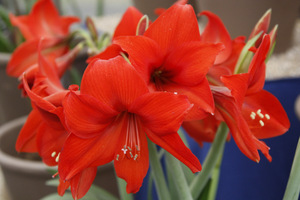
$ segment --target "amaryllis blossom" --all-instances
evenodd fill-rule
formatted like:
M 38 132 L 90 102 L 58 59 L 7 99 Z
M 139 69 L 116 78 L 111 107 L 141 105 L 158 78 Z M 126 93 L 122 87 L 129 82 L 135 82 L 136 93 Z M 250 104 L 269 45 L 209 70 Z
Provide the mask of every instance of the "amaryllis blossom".
M 52 0 L 40 0 L 35 3 L 32 9 L 31 13 L 29 15 L 19 16 L 15 16 L 12 14 L 10 14 L 10 20 L 13 26 L 17 26 L 20 30 L 23 36 L 25 37 L 26 41 L 31 40 L 39 39 L 43 37 L 48 37 L 52 38 L 54 37 L 58 38 L 65 37 L 69 34 L 69 28 L 74 22 L 78 22 L 80 19 L 76 17 L 60 16 L 58 11 L 54 5 Z
M 205 76 L 210 68 L 214 63 L 217 56 L 223 48 L 223 44 L 218 44 L 204 43 L 200 41 L 200 36 L 197 19 L 193 9 L 190 5 L 185 5 L 175 4 L 158 17 L 149 27 L 142 36 L 126 36 L 116 38 L 113 43 L 119 45 L 126 52 L 131 63 L 144 79 L 151 91 L 166 91 L 186 95 L 194 106 L 186 117 L 187 120 L 196 119 L 201 119 L 209 113 L 214 113 L 214 105 L 212 96 L 208 82 Z
M 127 193 L 137 192 L 141 186 L 149 167 L 148 143 L 147 138 L 169 152 L 185 164 L 194 172 L 198 172 L 201 168 L 199 161 L 184 144 L 177 133 L 177 132 L 187 112 L 192 106 L 185 96 L 166 92 L 156 92 L 150 93 L 148 88 L 144 81 L 134 69 L 120 56 L 107 60 L 94 60 L 87 68 L 83 76 L 81 84 L 80 94 L 76 94 L 76 91 L 70 92 L 66 97 L 63 103 L 66 125 L 71 134 L 67 139 L 61 152 L 58 173 L 63 180 L 67 181 L 83 170 L 90 167 L 94 167 L 114 161 L 115 169 L 118 177 L 124 179 L 127 183 Z M 86 181 L 83 187 L 89 187 L 91 183 Z
M 215 86 L 211 86 L 217 110 L 216 116 L 218 119 L 226 122 L 230 130 L 232 136 L 240 150 L 249 158 L 254 161 L 259 162 L 260 158 L 258 151 L 259 149 L 270 162 L 272 158 L 269 154 L 269 147 L 263 142 L 258 139 L 263 139 L 277 136 L 286 132 L 290 125 L 287 115 L 277 98 L 263 89 L 265 78 L 265 60 L 268 54 L 270 46 L 270 39 L 269 35 L 265 35 L 249 66 L 248 72 L 231 75 L 221 75 L 219 70 L 219 77 L 223 85 Z

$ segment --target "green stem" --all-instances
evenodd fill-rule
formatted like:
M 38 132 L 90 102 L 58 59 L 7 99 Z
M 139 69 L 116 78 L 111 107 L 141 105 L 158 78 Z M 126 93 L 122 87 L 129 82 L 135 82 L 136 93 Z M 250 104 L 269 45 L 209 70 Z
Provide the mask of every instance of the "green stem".
M 121 198 L 121 200 L 133 200 L 133 196 L 132 194 L 128 194 L 126 191 L 126 184 L 125 180 L 122 179 L 116 176 L 118 186 L 119 194 Z
M 156 146 L 153 142 L 148 139 L 149 157 L 151 168 L 151 173 L 152 173 L 154 178 L 154 182 L 156 186 L 157 193 L 160 200 L 171 200 L 169 192 L 165 178 L 163 171 L 158 155 L 157 151 Z
M 220 154 L 214 169 L 213 168 L 211 183 L 210 182 L 210 187 L 208 196 L 208 200 L 215 200 L 215 199 L 217 192 L 218 185 L 219 181 L 220 171 L 222 161 L 224 150 L 225 145 L 224 144 L 222 149 L 223 149 Z
M 197 175 L 190 185 L 190 189 L 192 194 L 193 199 L 197 199 L 205 186 L 211 175 L 211 173 L 215 166 L 219 157 L 219 156 L 223 150 L 223 147 L 225 143 L 227 136 L 228 130 L 227 125 L 223 122 L 222 122 L 219 127 L 217 132 L 213 143 L 212 144 L 208 154 L 203 165 L 202 171 Z
M 184 174 L 179 161 L 169 153 L 166 153 L 166 158 L 168 163 L 169 163 L 172 167 L 168 169 L 172 171 L 171 172 L 174 178 L 173 180 L 175 184 L 176 189 L 179 196 L 179 199 L 189 200 L 193 200 L 192 196 L 190 192 L 189 187 L 188 185 Z
M 300 188 L 300 138 L 299 136 L 297 148 L 295 154 L 294 159 L 291 170 L 290 175 L 287 186 L 287 188 L 286 188 L 283 200 L 296 200 L 299 198 Z

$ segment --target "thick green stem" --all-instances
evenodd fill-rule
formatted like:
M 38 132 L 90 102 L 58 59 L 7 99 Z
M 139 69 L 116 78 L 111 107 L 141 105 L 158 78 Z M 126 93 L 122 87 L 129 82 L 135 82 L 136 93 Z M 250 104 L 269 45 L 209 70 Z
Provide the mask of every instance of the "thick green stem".
M 203 189 L 207 183 L 211 175 L 212 171 L 216 165 L 218 159 L 220 154 L 222 153 L 227 136 L 228 130 L 227 125 L 223 122 L 222 122 L 219 127 L 217 132 L 213 143 L 212 144 L 208 154 L 203 165 L 202 171 L 197 175 L 190 185 L 190 189 L 192 194 L 193 199 L 197 199 L 201 193 Z
M 171 200 L 169 192 L 165 178 L 161 164 L 159 158 L 157 151 L 156 146 L 153 142 L 148 139 L 149 157 L 151 168 L 151 173 L 152 173 L 154 178 L 154 182 L 156 186 L 157 193 L 160 200 Z
M 299 137 L 297 148 L 295 154 L 294 159 L 291 170 L 290 175 L 287 186 L 284 196 L 283 200 L 296 200 L 299 198 L 300 188 L 300 139 Z
M 169 153 L 166 153 L 166 158 L 168 163 L 173 167 L 169 168 L 170 171 L 171 169 L 171 174 L 175 177 L 173 180 L 179 196 L 179 199 L 189 200 L 193 200 L 192 196 L 190 192 L 189 187 L 186 180 L 184 173 L 182 169 L 179 161 Z

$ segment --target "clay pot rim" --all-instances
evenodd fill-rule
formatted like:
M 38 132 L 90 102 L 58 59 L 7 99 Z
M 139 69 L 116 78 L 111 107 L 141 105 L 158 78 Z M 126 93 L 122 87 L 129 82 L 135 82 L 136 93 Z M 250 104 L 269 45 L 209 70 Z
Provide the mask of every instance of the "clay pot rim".
M 25 171 L 35 173 L 44 173 L 42 172 L 49 174 L 48 170 L 53 169 L 55 169 L 55 167 L 50 167 L 44 164 L 43 162 L 39 161 L 32 161 L 19 158 L 13 156 L 6 153 L 2 151 L 1 146 L 0 148 L 0 165 L 4 167 L 8 168 L 12 170 Z M 22 126 L 25 122 L 27 118 L 27 116 L 23 116 L 10 121 L 0 126 L 0 141 L 4 135 L 11 130 L 17 127 L 18 127 Z

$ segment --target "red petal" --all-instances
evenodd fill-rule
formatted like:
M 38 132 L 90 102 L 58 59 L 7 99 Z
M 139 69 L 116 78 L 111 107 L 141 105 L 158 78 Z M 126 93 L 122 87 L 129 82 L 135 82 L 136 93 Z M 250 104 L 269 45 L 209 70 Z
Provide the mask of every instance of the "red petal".
M 119 137 L 119 142 L 116 151 L 115 156 L 119 157 L 114 160 L 114 164 L 117 176 L 123 179 L 128 183 L 126 189 L 127 193 L 134 193 L 138 192 L 143 182 L 143 180 L 147 173 L 149 166 L 149 157 L 147 140 L 146 135 L 143 130 L 139 121 L 135 124 L 138 129 L 134 131 L 139 141 L 138 145 L 140 149 L 138 150 L 134 147 L 131 148 L 130 153 L 126 154 L 121 150 L 127 142 L 126 139 L 128 133 L 126 133 L 128 127 L 124 126 L 123 130 Z M 129 142 L 128 145 L 132 145 Z
M 213 142 L 216 132 L 220 123 L 214 116 L 210 115 L 202 120 L 188 121 L 183 122 L 182 126 L 191 137 L 201 146 L 203 145 L 203 142 Z
M 69 130 L 73 133 L 82 138 L 89 138 L 93 137 L 97 135 L 110 124 L 118 113 L 114 110 L 91 96 L 87 95 L 77 95 L 73 92 L 72 92 L 65 97 L 63 104 L 64 110 L 66 123 Z
M 69 181 L 65 181 L 60 178 L 59 180 L 59 184 L 57 188 L 57 191 L 60 196 L 63 196 L 65 192 L 69 187 L 70 186 L 70 182 Z
M 106 49 L 102 52 L 94 56 L 88 58 L 86 62 L 89 63 L 90 63 L 94 60 L 101 59 L 107 60 L 108 59 L 113 58 L 120 55 L 122 51 L 121 47 L 120 46 L 115 44 L 111 44 L 110 46 L 106 47 Z
M 249 71 L 248 69 L 249 75 L 249 85 L 248 94 L 250 94 L 258 91 L 262 89 L 264 84 L 265 76 L 265 61 L 267 57 L 268 52 L 270 47 L 270 39 L 269 35 L 265 35 L 262 42 L 254 56 L 249 66 Z
M 123 15 L 123 16 L 120 22 L 116 28 L 113 37 L 113 41 L 116 37 L 121 36 L 125 36 L 136 35 L 136 32 L 137 26 L 140 20 L 143 15 L 141 12 L 134 7 L 130 6 L 132 7 L 129 7 Z
M 166 56 L 162 54 L 157 43 L 153 40 L 149 38 L 142 36 L 131 36 L 126 37 L 120 37 L 114 40 L 114 43 L 120 45 L 120 46 L 124 51 L 128 53 L 130 61 L 135 68 L 147 83 L 150 81 L 152 71 L 156 68 L 161 66 L 163 62 L 163 57 Z
M 78 173 L 86 168 L 93 166 L 97 166 L 105 164 L 113 160 L 116 150 L 117 144 L 119 143 L 121 130 L 122 132 L 123 123 L 122 119 L 119 119 L 96 137 L 85 139 L 80 138 L 72 134 L 67 138 L 60 156 L 59 162 L 58 169 L 60 175 L 63 179 L 68 180 Z
M 31 40 L 21 44 L 14 52 L 7 66 L 7 71 L 8 75 L 16 77 L 20 76 L 31 67 L 38 62 L 38 49 L 37 51 L 40 41 L 38 40 Z M 64 54 L 65 54 L 68 49 L 68 48 L 65 44 L 57 45 L 62 42 L 61 41 L 60 39 L 51 38 L 53 39 L 47 39 L 43 40 L 42 54 L 48 58 L 55 58 L 59 57 Z
M 162 50 L 164 54 L 171 48 L 173 48 L 177 46 L 181 46 L 184 42 L 198 41 L 200 40 L 200 36 L 197 19 L 193 9 L 191 5 L 182 5 L 176 4 L 168 9 L 153 22 L 146 31 L 144 35 L 154 40 L 158 43 Z
M 242 113 L 235 102 L 234 98 L 220 94 L 221 93 L 214 93 L 215 100 L 216 104 L 216 107 L 219 111 L 227 124 L 235 142 L 241 151 L 243 153 L 249 158 L 254 161 L 259 162 L 260 158 L 257 150 L 261 150 L 270 161 L 271 158 L 268 152 L 269 148 L 262 142 L 257 139 L 251 132 L 246 121 L 243 117 Z
M 43 123 L 39 128 L 37 136 L 37 141 L 39 153 L 43 160 L 43 162 L 49 166 L 56 166 L 58 163 L 56 159 L 62 149 L 62 147 L 68 135 L 67 131 L 62 127 L 61 129 L 55 129 L 50 126 L 46 125 L 48 124 Z
M 72 195 L 75 200 L 80 199 L 87 193 L 91 186 L 96 176 L 97 171 L 97 167 L 91 167 L 84 170 L 76 175 L 70 180 L 71 190 Z
M 37 144 L 36 139 L 37 130 L 40 125 L 42 122 L 40 115 L 36 110 L 32 110 L 28 117 L 19 134 L 18 138 L 16 142 L 16 150 L 19 152 L 38 152 Z
M 284 109 L 281 105 L 277 98 L 270 93 L 264 90 L 257 93 L 246 97 L 243 107 L 243 115 L 252 131 L 255 136 L 260 139 L 275 137 L 285 133 L 290 127 L 290 123 L 287 115 Z M 253 111 L 256 115 L 254 120 L 250 116 Z M 257 112 L 260 108 L 262 115 L 257 114 Z M 260 119 L 263 123 L 263 126 L 259 123 Z
M 224 46 L 220 44 L 203 44 L 199 42 L 194 42 L 192 43 L 183 45 L 173 48 L 171 52 L 169 52 L 163 64 L 164 69 L 171 72 L 173 77 L 170 78 L 172 82 L 175 82 L 179 84 L 186 85 L 194 86 L 200 83 L 203 79 L 209 70 L 209 68 L 213 66 L 215 59 L 217 55 Z
M 170 153 L 175 157 L 182 162 L 188 167 L 190 168 L 193 173 L 198 172 L 201 170 L 201 165 L 199 161 L 195 155 L 186 147 L 177 133 L 170 134 L 162 136 L 161 135 L 159 136 L 149 130 L 146 130 L 146 133 L 150 140 L 152 141 L 163 148 Z
M 139 116 L 144 127 L 146 127 L 153 132 L 157 134 L 162 135 L 177 132 L 180 127 L 183 120 L 185 116 L 188 111 L 192 106 L 188 101 L 186 96 L 163 92 L 157 92 L 153 93 L 149 93 L 142 96 L 136 100 L 128 110 L 129 112 L 137 114 Z
M 223 62 L 228 59 L 232 51 L 232 43 L 231 38 L 226 28 L 220 18 L 216 15 L 208 11 L 204 11 L 199 14 L 208 17 L 208 23 L 205 28 L 202 34 L 201 35 L 201 41 L 209 43 L 221 43 L 225 45 L 225 49 L 218 55 L 216 59 L 215 64 L 219 64 Z
M 58 36 L 65 36 L 68 34 L 68 30 L 71 23 L 79 21 L 79 19 L 75 17 L 60 17 L 58 12 L 55 6 L 51 0 L 39 0 L 33 7 L 31 12 L 28 16 L 24 16 L 16 17 L 12 15 L 10 17 L 13 25 L 18 26 L 26 40 L 38 39 L 44 37 L 51 36 L 49 37 Z
M 192 86 L 186 86 L 175 84 L 167 84 L 163 86 L 163 90 L 170 92 L 177 92 L 177 93 L 182 95 L 186 95 L 193 106 L 192 108 L 187 115 L 185 119 L 186 120 L 198 120 L 202 119 L 207 116 L 208 112 L 210 114 L 214 112 L 214 103 L 212 94 L 207 80 L 203 79 L 201 83 L 196 86 L 190 87 Z
M 87 68 L 83 76 L 81 86 L 81 93 L 91 95 L 95 97 L 102 102 L 110 106 L 118 111 L 123 111 L 127 109 L 132 103 L 136 98 L 148 92 L 148 89 L 144 81 L 138 74 L 131 65 L 128 64 L 121 56 L 108 60 L 98 60 L 90 64 Z

